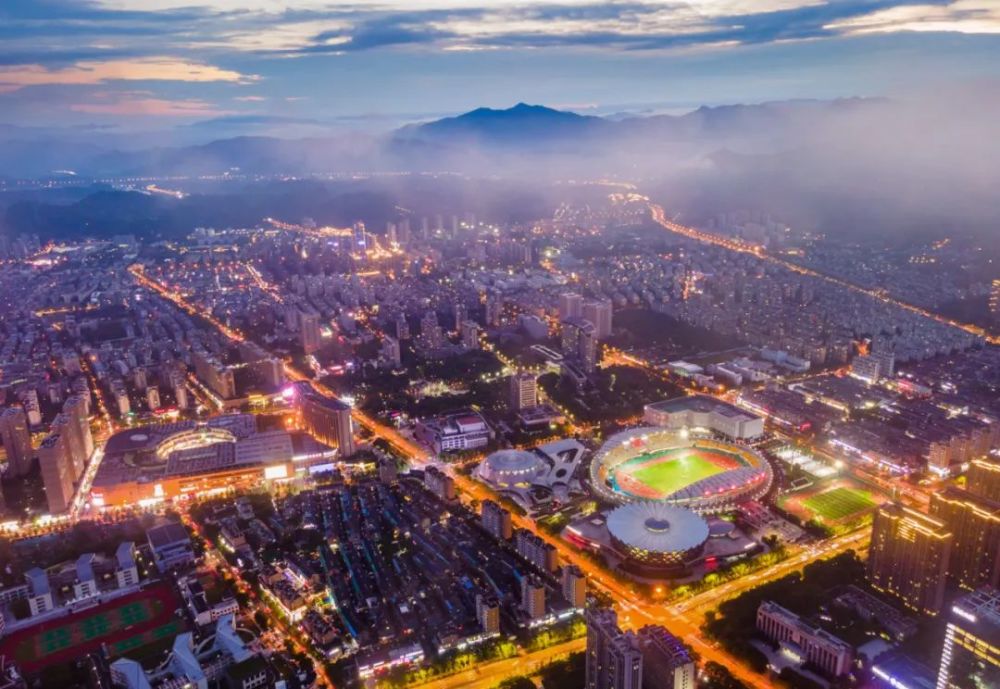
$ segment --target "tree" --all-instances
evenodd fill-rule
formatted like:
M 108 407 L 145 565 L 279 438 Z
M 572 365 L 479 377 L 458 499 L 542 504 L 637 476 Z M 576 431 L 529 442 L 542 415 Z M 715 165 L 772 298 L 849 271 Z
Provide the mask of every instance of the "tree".
M 503 680 L 497 687 L 497 689 L 537 689 L 535 683 L 529 678 L 525 676 L 519 676 Z

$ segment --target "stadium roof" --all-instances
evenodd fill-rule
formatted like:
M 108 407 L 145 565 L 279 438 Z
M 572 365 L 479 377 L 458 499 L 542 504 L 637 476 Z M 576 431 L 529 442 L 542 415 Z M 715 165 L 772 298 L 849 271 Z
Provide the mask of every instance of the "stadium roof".
M 707 523 L 693 511 L 656 502 L 637 502 L 618 507 L 610 512 L 606 522 L 608 530 L 614 538 L 630 547 L 649 552 L 683 552 L 702 545 L 709 537 L 709 529 Z

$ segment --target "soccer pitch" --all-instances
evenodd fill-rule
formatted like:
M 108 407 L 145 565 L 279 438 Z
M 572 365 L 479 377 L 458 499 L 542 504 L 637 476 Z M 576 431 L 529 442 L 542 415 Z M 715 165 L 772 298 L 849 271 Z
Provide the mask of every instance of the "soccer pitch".
M 722 467 L 703 457 L 697 450 L 682 450 L 655 456 L 645 456 L 638 458 L 632 462 L 652 462 L 629 472 L 633 478 L 664 495 L 668 495 L 696 482 L 725 471 Z
M 807 509 L 829 521 L 838 521 L 875 507 L 876 505 L 869 492 L 861 490 L 842 487 L 837 487 L 804 499 L 803 504 Z

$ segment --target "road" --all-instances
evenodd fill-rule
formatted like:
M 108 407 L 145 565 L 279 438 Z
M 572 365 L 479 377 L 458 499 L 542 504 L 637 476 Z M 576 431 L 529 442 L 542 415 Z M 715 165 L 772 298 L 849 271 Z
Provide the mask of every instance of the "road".
M 636 628 L 649 624 L 661 624 L 693 646 L 703 659 L 717 662 L 728 668 L 733 675 L 749 686 L 769 688 L 776 686 L 725 650 L 706 642 L 700 628 L 706 611 L 724 600 L 763 583 L 779 578 L 814 561 L 828 558 L 850 548 L 862 549 L 867 535 L 855 533 L 825 542 L 822 546 L 804 549 L 770 569 L 721 585 L 673 606 L 643 600 L 635 586 L 616 577 L 561 539 L 537 528 L 532 520 L 513 513 L 512 521 L 515 526 L 528 529 L 556 548 L 563 563 L 575 564 L 586 573 L 590 587 L 609 595 L 615 602 L 623 628 Z M 353 411 L 354 418 L 374 435 L 385 440 L 407 459 L 417 465 L 426 465 L 432 458 L 428 451 L 385 424 L 381 423 L 358 410 Z M 235 341 L 243 341 L 243 335 L 226 326 L 176 293 L 145 276 L 140 266 L 129 268 L 139 282 L 165 297 L 188 313 L 202 318 Z M 452 474 L 463 501 L 496 499 L 496 495 L 483 484 L 452 470 Z M 511 665 L 503 671 L 521 673 L 518 663 L 523 663 L 525 672 L 555 657 L 553 649 L 546 649 L 508 660 Z M 491 670 L 489 678 L 474 677 L 475 685 L 462 684 L 461 677 L 464 673 L 423 685 L 435 689 L 471 686 L 492 686 L 480 682 L 496 682 L 506 676 Z M 333 391 L 286 362 L 284 371 L 294 381 L 307 381 L 323 394 L 336 396 Z
M 423 689 L 492 689 L 503 680 L 511 677 L 523 675 L 533 675 L 546 665 L 554 661 L 563 659 L 571 653 L 584 650 L 586 646 L 586 638 L 578 638 L 542 650 L 524 654 L 493 662 L 480 664 L 468 670 L 463 671 L 419 685 Z
M 648 205 L 654 222 L 669 231 L 704 243 L 708 243 L 741 253 L 751 254 L 760 259 L 800 274 L 815 277 L 855 292 L 862 293 L 883 302 L 984 338 L 991 344 L 1000 344 L 1000 336 L 992 336 L 983 328 L 970 324 L 956 321 L 914 305 L 888 296 L 884 291 L 861 286 L 840 278 L 798 265 L 790 261 L 768 254 L 762 246 L 705 232 L 668 220 L 662 207 L 651 202 Z

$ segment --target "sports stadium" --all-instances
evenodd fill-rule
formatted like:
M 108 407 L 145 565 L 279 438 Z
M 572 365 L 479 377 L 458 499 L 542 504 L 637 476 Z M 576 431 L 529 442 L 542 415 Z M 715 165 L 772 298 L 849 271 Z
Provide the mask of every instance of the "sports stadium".
M 639 501 L 652 501 L 689 509 L 702 514 L 708 514 L 726 511 L 747 500 L 758 498 L 767 492 L 773 480 L 773 472 L 767 460 L 751 448 L 718 440 L 698 433 L 640 426 L 611 436 L 594 456 L 590 471 L 591 485 L 599 497 L 611 503 L 620 505 Z

